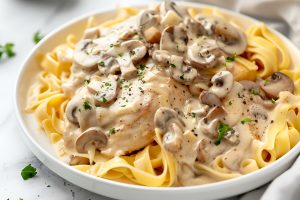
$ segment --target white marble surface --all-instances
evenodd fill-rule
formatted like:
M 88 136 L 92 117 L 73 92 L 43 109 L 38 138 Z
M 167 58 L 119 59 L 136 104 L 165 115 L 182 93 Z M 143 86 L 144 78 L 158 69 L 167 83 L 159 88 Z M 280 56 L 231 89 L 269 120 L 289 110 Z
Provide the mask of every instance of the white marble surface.
M 10 41 L 14 43 L 17 55 L 13 58 L 0 61 L 0 140 L 0 199 L 16 199 L 23 198 L 24 200 L 41 199 L 45 200 L 62 199 L 66 200 L 73 199 L 93 199 L 108 200 L 109 198 L 103 197 L 80 188 L 66 181 L 52 172 L 37 159 L 24 144 L 19 134 L 21 130 L 15 117 L 12 97 L 14 90 L 14 86 L 17 74 L 22 62 L 34 45 L 32 41 L 32 35 L 38 30 L 45 34 L 69 20 L 77 16 L 92 10 L 99 10 L 107 8 L 113 8 L 119 4 L 131 4 L 138 3 L 139 0 L 134 1 L 99 0 L 0 0 L 0 44 Z M 38 169 L 38 176 L 24 182 L 20 174 L 21 169 L 29 163 Z M 252 195 L 245 195 L 242 199 L 253 199 Z M 263 190 L 258 190 L 256 197 L 260 196 Z M 239 197 L 235 197 L 234 199 L 239 199 Z

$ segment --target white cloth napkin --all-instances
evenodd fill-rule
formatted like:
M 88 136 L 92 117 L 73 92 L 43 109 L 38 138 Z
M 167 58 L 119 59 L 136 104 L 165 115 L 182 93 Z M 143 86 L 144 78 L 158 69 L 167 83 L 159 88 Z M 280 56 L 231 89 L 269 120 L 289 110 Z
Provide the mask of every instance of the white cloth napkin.
M 197 2 L 214 5 L 239 12 L 253 17 L 261 21 L 263 21 L 269 26 L 279 31 L 292 40 L 292 42 L 300 48 L 300 0 L 229 0 L 193 0 Z M 263 186 L 260 188 L 241 196 L 232 198 L 230 199 L 251 200 L 259 199 L 264 200 L 300 200 L 300 156 L 298 158 L 291 168 L 275 179 L 271 184 Z

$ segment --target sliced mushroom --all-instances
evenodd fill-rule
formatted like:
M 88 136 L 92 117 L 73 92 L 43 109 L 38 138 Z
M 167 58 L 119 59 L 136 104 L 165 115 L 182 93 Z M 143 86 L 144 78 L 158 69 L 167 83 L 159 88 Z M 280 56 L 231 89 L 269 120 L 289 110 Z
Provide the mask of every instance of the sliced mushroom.
M 98 68 L 100 73 L 103 74 L 107 75 L 110 74 L 116 74 L 120 72 L 120 66 L 118 62 L 115 57 L 110 56 L 106 55 L 104 55 L 103 54 L 102 59 L 98 64 Z
M 217 46 L 215 40 L 202 37 L 196 41 L 191 44 L 188 49 L 187 54 L 188 59 L 192 66 L 200 68 L 209 68 L 213 67 L 218 63 L 218 59 L 220 55 L 220 51 L 219 51 Z
M 178 5 L 174 2 L 169 0 L 166 0 L 161 4 L 160 9 L 161 15 L 165 16 L 168 12 L 169 11 L 173 11 L 179 16 L 182 18 L 184 18 L 188 16 L 188 13 L 185 7 L 181 6 L 176 6 Z
M 139 27 L 141 32 L 145 38 L 146 41 L 150 43 L 158 43 L 160 40 L 161 34 L 159 28 L 159 17 L 155 11 L 151 10 L 146 10 L 140 13 L 138 20 L 138 27 Z
M 125 54 L 124 56 L 120 57 L 117 58 L 118 64 L 119 62 L 121 72 L 121 76 L 126 79 L 129 79 L 135 77 L 137 74 L 137 69 L 134 65 L 131 59 L 130 58 L 129 54 Z
M 169 130 L 168 132 L 164 134 L 163 139 L 163 144 L 165 148 L 169 151 L 174 153 L 178 152 L 181 148 L 182 140 L 183 140 L 182 136 L 183 132 L 182 129 L 176 124 L 174 123 L 170 125 Z
M 107 135 L 99 128 L 97 127 L 91 127 L 85 131 L 77 138 L 75 143 L 76 149 L 79 153 L 87 153 L 89 150 L 96 149 L 100 150 L 107 145 L 108 139 Z
M 90 82 L 87 86 L 88 90 L 94 95 L 94 99 L 98 102 L 102 104 L 106 104 L 112 102 L 110 101 L 114 100 L 117 95 L 117 88 L 118 84 L 117 80 L 117 76 L 113 75 L 111 75 L 106 78 L 102 79 L 99 78 L 101 77 L 93 77 Z
M 213 76 L 211 80 L 212 85 L 209 90 L 210 92 L 216 94 L 219 98 L 223 98 L 229 93 L 233 86 L 233 83 L 234 79 L 232 74 L 228 71 L 220 71 Z
M 68 103 L 66 109 L 66 117 L 70 122 L 74 123 L 78 123 L 78 120 L 79 110 L 78 110 L 82 103 L 82 101 L 80 97 L 76 96 L 74 96 Z
M 203 91 L 200 95 L 200 97 L 199 97 L 202 103 L 207 105 L 211 107 L 219 106 L 223 105 L 222 104 L 219 98 L 216 94 L 206 91 Z
M 76 47 L 73 56 L 74 62 L 78 64 L 80 66 L 85 69 L 93 69 L 97 67 L 97 65 L 101 58 L 100 54 L 100 50 L 97 44 L 92 41 L 93 40 L 88 39 L 84 39 L 79 42 Z
M 165 50 L 170 52 L 171 54 L 180 55 L 186 51 L 187 47 L 187 43 L 188 39 L 185 30 L 183 26 L 169 26 L 163 30 L 160 42 L 160 50 Z
M 155 50 L 152 55 L 152 58 L 155 63 L 165 66 L 169 66 L 170 62 L 170 56 L 171 56 L 169 52 L 164 50 Z
M 90 28 L 85 30 L 83 35 L 83 39 L 95 39 L 100 37 L 101 33 L 100 34 L 100 29 L 96 27 L 92 27 L 94 28 Z
M 224 137 L 225 140 L 232 145 L 238 145 L 240 141 L 239 138 L 239 132 L 233 128 L 225 134 Z
M 202 139 L 198 142 L 197 147 L 197 161 L 201 163 L 204 163 L 206 161 L 206 157 L 205 146 L 206 146 L 208 142 L 206 139 Z
M 211 36 L 212 35 L 213 35 L 216 23 L 217 23 L 218 18 L 212 17 L 213 16 L 207 17 L 209 16 L 204 16 L 203 14 L 199 14 L 194 17 L 194 19 L 198 22 L 199 22 L 204 29 L 205 31 L 205 35 Z
M 74 156 L 72 155 L 70 159 L 69 165 L 73 166 L 78 165 L 89 165 L 90 163 L 89 159 L 85 157 L 79 156 Z
M 180 119 L 177 112 L 170 108 L 164 107 L 160 107 L 156 112 L 154 118 L 154 123 L 156 128 L 163 134 L 165 134 L 168 130 L 170 125 L 174 123 L 178 125 L 179 127 L 183 127 L 185 126 L 184 122 Z
M 177 81 L 185 84 L 188 85 L 195 79 L 198 74 L 197 70 L 194 68 L 183 63 L 183 57 L 174 55 L 171 55 L 170 58 L 170 65 L 169 69 L 170 71 L 170 75 Z
M 247 44 L 246 34 L 236 28 L 230 24 L 222 21 L 217 21 L 219 22 L 215 25 L 214 32 L 217 37 L 217 44 L 221 50 L 222 49 L 225 52 L 231 55 L 239 55 L 243 53 L 246 50 Z
M 292 79 L 291 79 L 286 75 L 280 72 L 276 72 L 274 73 L 264 81 L 261 81 L 260 84 L 261 87 L 268 97 L 276 99 L 279 98 L 279 93 L 282 91 L 288 91 L 292 93 L 294 92 L 294 84 Z
M 121 46 L 122 47 L 126 48 L 129 52 L 129 54 L 133 63 L 137 63 L 139 61 L 146 55 L 147 51 L 147 49 L 145 45 L 141 41 L 137 40 L 130 40 L 122 43 Z
M 225 110 L 221 107 L 219 106 L 217 106 L 210 110 L 206 117 L 202 118 L 199 122 L 199 127 L 201 132 L 207 135 L 212 138 L 216 138 L 217 136 L 217 128 L 220 123 L 220 119 L 226 114 Z
M 203 26 L 198 22 L 192 19 L 188 18 L 185 21 L 185 23 L 187 27 L 187 33 L 188 37 L 191 42 L 195 40 L 195 39 L 200 37 L 201 36 L 205 35 L 205 30 Z

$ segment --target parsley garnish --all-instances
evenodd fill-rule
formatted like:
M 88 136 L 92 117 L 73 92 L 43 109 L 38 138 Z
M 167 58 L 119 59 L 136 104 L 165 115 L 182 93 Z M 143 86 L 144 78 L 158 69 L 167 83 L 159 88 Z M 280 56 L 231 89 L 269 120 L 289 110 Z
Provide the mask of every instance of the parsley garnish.
M 111 49 L 114 45 L 112 44 L 110 44 Z
M 172 63 L 169 65 L 173 68 L 176 68 L 176 65 Z
M 119 55 L 117 56 L 122 57 L 123 55 L 123 53 L 121 52 L 117 54 Z
M 84 101 L 83 106 L 85 110 L 91 110 L 92 108 L 92 107 L 89 101 L 85 100 L 87 101 Z
M 269 84 L 270 84 L 270 80 L 264 80 L 264 84 L 265 86 Z
M 104 97 L 103 97 L 99 100 L 103 103 L 106 103 L 107 101 L 108 100 Z
M 233 129 L 228 125 L 224 123 L 220 123 L 220 125 L 219 125 L 217 130 L 218 136 L 216 142 L 215 140 L 215 145 L 219 145 L 227 132 Z
M 13 49 L 14 48 L 14 44 L 12 43 L 7 43 L 3 46 L 4 45 L 0 45 L 0 60 L 5 53 L 9 59 L 10 58 L 16 55 L 15 54 L 15 53 Z
M 196 113 L 192 112 L 191 115 L 194 119 L 196 117 Z
M 146 67 L 146 65 L 144 64 L 140 64 L 139 67 L 138 71 L 138 75 L 140 80 L 144 78 L 144 75 L 145 71 L 144 71 Z
M 135 55 L 135 51 L 134 50 L 130 50 L 129 53 L 131 56 Z
M 23 180 L 27 180 L 33 177 L 37 174 L 36 168 L 32 167 L 30 163 L 29 165 L 28 165 L 22 169 L 21 174 L 21 175 L 23 179 Z
M 146 67 L 146 65 L 144 64 L 140 64 L 139 67 L 139 69 L 144 70 Z
M 33 42 L 36 44 L 40 42 L 40 40 L 42 40 L 44 36 L 38 31 L 35 33 L 34 32 L 33 38 Z
M 113 127 L 114 128 L 110 128 L 109 131 L 109 135 L 111 135 L 115 133 L 115 128 Z
M 234 62 L 235 61 L 235 57 L 237 56 L 234 55 L 232 56 L 230 56 L 226 57 L 226 62 Z
M 86 84 L 86 85 L 90 83 L 90 79 L 86 79 L 85 81 L 84 79 L 84 84 Z
M 241 123 L 243 124 L 252 122 L 252 119 L 248 118 L 246 118 L 242 120 Z
M 252 88 L 251 90 L 250 88 L 250 93 L 254 95 L 258 95 L 258 91 L 256 89 Z
M 276 100 L 272 98 L 271 101 L 273 104 L 276 104 Z
M 233 105 L 232 104 L 231 100 L 230 102 L 229 100 L 229 106 Z
M 105 65 L 104 61 L 101 61 L 98 63 L 101 67 L 105 67 Z

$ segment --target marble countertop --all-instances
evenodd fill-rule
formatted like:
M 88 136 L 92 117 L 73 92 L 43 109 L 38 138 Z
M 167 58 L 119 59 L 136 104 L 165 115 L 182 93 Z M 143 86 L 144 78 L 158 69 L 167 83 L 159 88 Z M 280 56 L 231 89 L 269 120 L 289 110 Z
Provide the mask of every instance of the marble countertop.
M 17 200 L 22 199 L 26 200 L 41 199 L 45 200 L 62 199 L 66 200 L 73 199 L 91 199 L 108 200 L 109 198 L 100 196 L 78 187 L 66 181 L 55 174 L 42 164 L 25 145 L 20 136 L 21 130 L 14 113 L 13 98 L 14 87 L 17 74 L 22 62 L 33 47 L 32 36 L 38 29 L 45 35 L 68 20 L 92 10 L 102 10 L 108 8 L 113 8 L 120 4 L 119 1 L 123 4 L 129 3 L 129 1 L 105 0 L 0 0 L 0 44 L 12 41 L 15 45 L 16 56 L 10 59 L 5 59 L 0 61 L 0 94 L 2 95 L 0 102 L 0 176 L 0 200 L 4 199 Z M 30 163 L 38 169 L 38 175 L 31 179 L 24 181 L 20 175 L 21 169 Z M 130 4 L 139 2 L 130 0 Z

